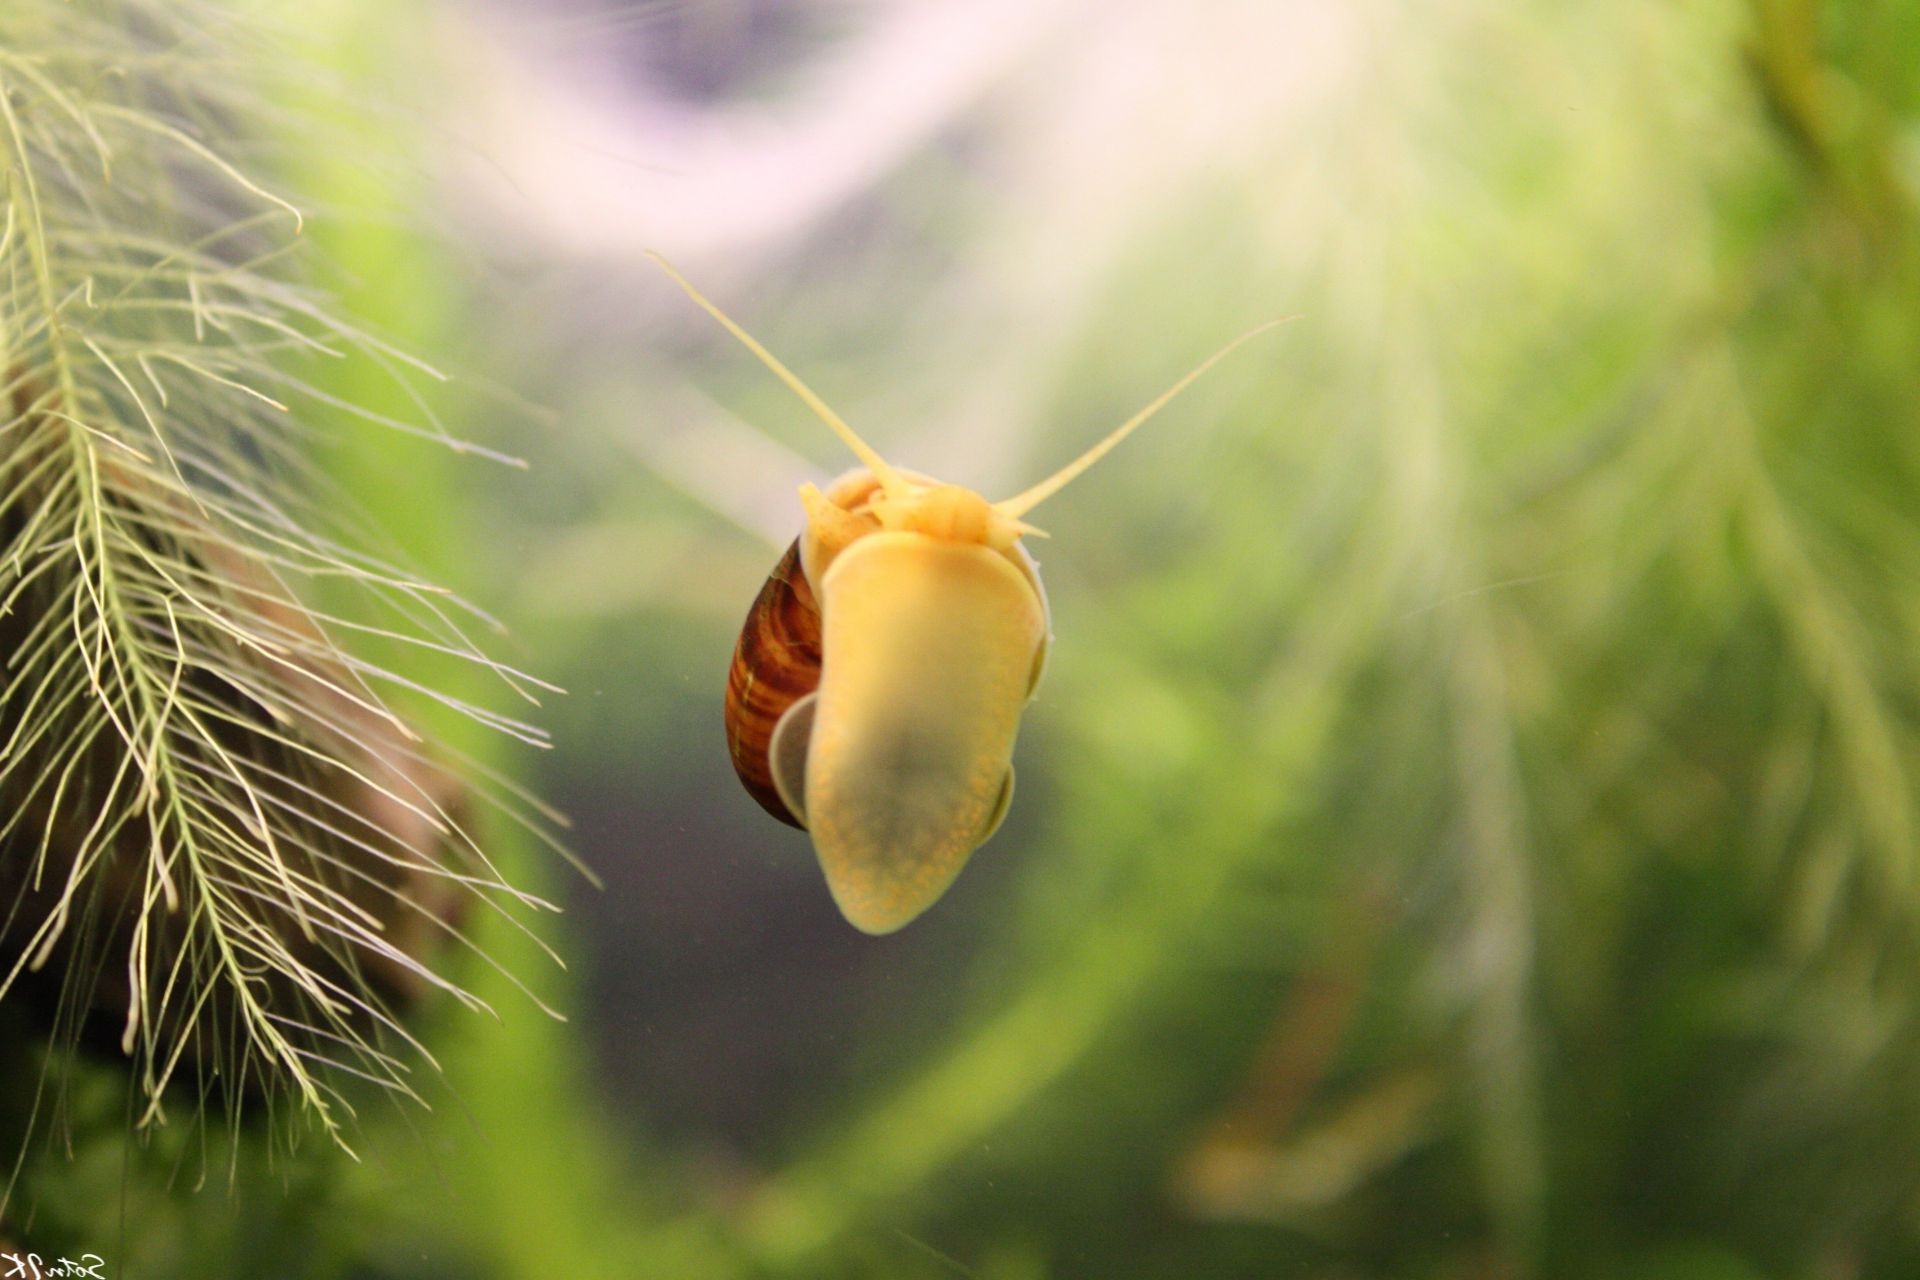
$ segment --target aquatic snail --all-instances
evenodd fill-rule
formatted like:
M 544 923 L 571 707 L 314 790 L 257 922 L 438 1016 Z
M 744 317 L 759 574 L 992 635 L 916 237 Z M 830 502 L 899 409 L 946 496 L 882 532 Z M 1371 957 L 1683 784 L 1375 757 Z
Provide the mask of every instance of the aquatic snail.
M 1011 755 L 1020 712 L 1038 683 L 1049 637 L 1046 600 L 1033 561 L 1016 542 L 1003 551 L 879 527 L 870 505 L 881 482 L 862 469 L 808 499 L 815 512 L 760 591 L 741 630 L 728 680 L 725 720 L 730 756 L 747 791 L 776 818 L 810 830 L 836 901 L 852 924 L 874 934 L 898 929 L 939 897 L 969 856 L 1000 825 L 1013 791 Z M 823 611 L 812 585 L 817 580 L 830 607 Z
M 1021 715 L 1039 683 L 1051 637 L 1047 597 L 1021 537 L 1042 534 L 1022 518 L 1076 478 L 1227 354 L 1280 320 L 1256 326 L 1219 349 L 1076 460 L 1040 483 L 1000 501 L 896 467 L 884 459 L 787 368 L 658 255 L 650 255 L 669 276 L 792 390 L 848 446 L 862 465 L 824 490 L 803 484 L 804 530 L 780 560 L 748 612 L 733 658 L 725 702 L 726 736 L 736 771 L 749 793 L 775 817 L 808 831 L 833 897 L 847 921 L 869 934 L 893 933 L 933 905 L 1005 817 L 1014 787 L 1012 755 Z

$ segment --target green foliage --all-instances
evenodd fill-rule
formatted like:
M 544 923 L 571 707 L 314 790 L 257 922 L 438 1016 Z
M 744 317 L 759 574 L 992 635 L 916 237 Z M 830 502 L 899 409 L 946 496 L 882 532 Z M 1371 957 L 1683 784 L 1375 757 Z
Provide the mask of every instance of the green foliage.
M 74 1055 L 84 1041 L 124 1056 L 135 1099 L 123 1122 L 138 1131 L 213 1106 L 230 1122 L 292 1099 L 285 1138 L 310 1124 L 344 1146 L 367 1088 L 417 1099 L 416 1063 L 431 1059 L 404 1019 L 430 990 L 480 1009 L 486 1003 L 444 975 L 440 951 L 466 942 L 477 918 L 544 905 L 503 881 L 476 837 L 479 812 L 495 802 L 456 755 L 425 740 L 393 706 L 433 698 L 493 728 L 538 744 L 541 731 L 425 685 L 416 657 L 381 666 L 357 654 L 373 644 L 470 663 L 529 701 L 538 683 L 490 660 L 465 634 L 475 612 L 446 592 L 364 551 L 368 523 L 314 462 L 315 427 L 338 413 L 453 444 L 417 395 L 409 419 L 381 415 L 332 394 L 330 365 L 371 367 L 403 389 L 439 375 L 330 311 L 300 275 L 300 214 L 248 174 L 278 108 L 266 81 L 281 51 L 224 5 L 30 3 L 10 7 L 0 61 L 0 807 L 0 1000 L 37 1012 L 11 1044 L 16 1143 L 97 1125 L 98 1107 L 82 1106 Z

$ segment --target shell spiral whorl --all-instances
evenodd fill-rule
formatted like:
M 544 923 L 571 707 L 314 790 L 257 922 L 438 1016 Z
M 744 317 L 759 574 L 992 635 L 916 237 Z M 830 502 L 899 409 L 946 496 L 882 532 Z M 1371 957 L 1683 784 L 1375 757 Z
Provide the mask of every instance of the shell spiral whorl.
M 821 621 L 818 603 L 800 563 L 799 541 L 795 540 L 777 564 L 751 606 L 734 651 L 726 693 L 724 714 L 730 756 L 743 786 L 768 813 L 791 826 L 805 827 L 783 802 L 774 783 L 768 756 L 773 729 L 792 705 L 819 687 L 822 660 Z

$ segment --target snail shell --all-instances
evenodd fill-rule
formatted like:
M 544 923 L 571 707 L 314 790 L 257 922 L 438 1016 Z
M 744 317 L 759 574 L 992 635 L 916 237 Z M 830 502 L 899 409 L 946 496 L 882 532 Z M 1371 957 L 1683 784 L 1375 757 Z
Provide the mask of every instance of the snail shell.
M 783 822 L 805 829 L 796 807 L 790 807 L 775 779 L 772 753 L 775 730 L 794 703 L 814 692 L 820 682 L 822 658 L 820 609 L 801 565 L 799 540 L 795 541 L 781 558 L 751 606 L 734 650 L 725 699 L 725 722 L 729 751 L 737 774 L 745 788 L 766 811 Z
M 821 610 L 809 577 L 808 559 L 818 560 L 824 552 L 821 539 L 809 531 L 789 546 L 751 605 L 734 650 L 723 712 L 730 755 L 743 786 L 769 814 L 790 825 L 806 830 L 802 784 L 812 707 L 804 705 L 783 728 L 782 722 L 795 705 L 816 692 L 821 679 L 823 651 Z M 862 468 L 836 479 L 825 495 L 832 506 L 850 514 L 863 506 L 878 487 L 877 479 Z M 816 543 L 809 556 L 809 537 Z

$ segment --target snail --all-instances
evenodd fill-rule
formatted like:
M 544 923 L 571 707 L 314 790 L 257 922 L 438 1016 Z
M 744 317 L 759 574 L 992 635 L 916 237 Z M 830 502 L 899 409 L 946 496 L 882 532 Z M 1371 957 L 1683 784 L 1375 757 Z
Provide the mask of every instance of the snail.
M 999 502 L 888 463 L 792 372 L 656 253 L 656 264 L 775 375 L 852 450 L 861 465 L 823 490 L 810 483 L 799 488 L 806 523 L 752 603 L 734 653 L 725 699 L 726 736 L 735 769 L 748 792 L 774 817 L 808 831 L 831 893 L 845 919 L 870 935 L 896 932 L 939 899 L 977 848 L 994 834 L 1008 810 L 1014 787 L 1012 753 L 1021 717 L 1039 682 L 1051 638 L 1048 599 L 1022 536 L 1046 536 L 1022 518 L 1071 482 L 1227 354 L 1280 321 L 1257 325 L 1215 352 L 1080 457 L 1040 483 Z

